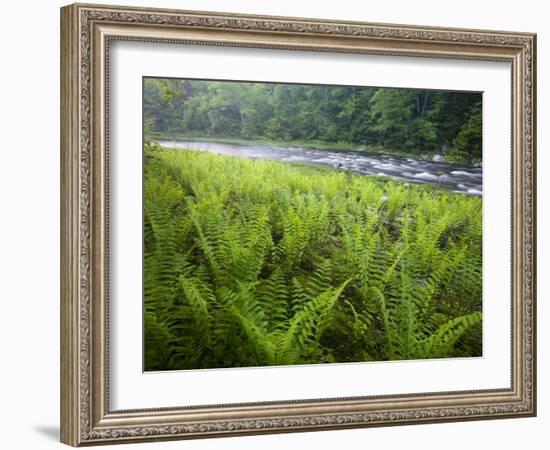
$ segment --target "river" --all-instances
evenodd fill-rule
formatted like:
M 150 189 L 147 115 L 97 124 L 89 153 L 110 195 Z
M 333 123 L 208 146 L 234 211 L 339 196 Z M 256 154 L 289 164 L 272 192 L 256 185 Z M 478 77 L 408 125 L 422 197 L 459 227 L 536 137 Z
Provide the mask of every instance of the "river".
M 482 169 L 412 158 L 405 158 L 379 154 L 356 151 L 336 151 L 297 147 L 288 147 L 253 144 L 247 145 L 242 145 L 212 142 L 190 141 L 177 141 L 157 140 L 160 145 L 167 148 L 177 148 L 207 151 L 228 156 L 236 156 L 254 159 L 262 159 L 325 165 L 341 170 L 347 170 L 358 174 L 386 176 L 403 181 L 418 183 L 429 183 L 446 187 L 456 192 L 480 196 L 482 195 Z

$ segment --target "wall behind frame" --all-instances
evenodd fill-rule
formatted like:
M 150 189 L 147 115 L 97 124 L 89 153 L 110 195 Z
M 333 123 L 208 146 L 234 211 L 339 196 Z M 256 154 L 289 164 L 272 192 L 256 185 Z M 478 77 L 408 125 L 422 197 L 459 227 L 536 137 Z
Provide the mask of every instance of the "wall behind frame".
M 0 203 L 2 212 L 0 222 L 0 340 L 2 344 L 0 379 L 1 416 L 3 425 L 2 446 L 11 449 L 37 448 L 46 450 L 63 447 L 58 442 L 59 402 L 59 47 L 59 7 L 67 3 L 54 0 L 41 1 L 32 0 L 22 3 L 11 2 L 3 5 L 2 52 L 0 126 Z M 549 137 L 542 125 L 550 120 L 550 97 L 544 80 L 550 77 L 549 47 L 550 34 L 545 28 L 549 16 L 542 1 L 526 0 L 522 2 L 465 0 L 454 3 L 423 1 L 390 0 L 383 2 L 280 0 L 255 1 L 251 0 L 179 0 L 147 1 L 133 0 L 112 2 L 136 6 L 204 10 L 362 21 L 536 32 L 538 36 L 538 156 L 539 192 L 538 229 L 544 230 L 550 227 L 550 207 L 543 200 L 550 187 L 550 178 L 543 176 L 550 159 L 543 150 L 550 145 Z M 277 435 L 180 442 L 140 444 L 139 449 L 217 449 L 221 450 L 316 449 L 333 449 L 343 446 L 348 449 L 381 448 L 459 449 L 488 447 L 506 449 L 524 448 L 541 449 L 550 424 L 548 379 L 550 328 L 544 327 L 544 320 L 550 320 L 550 308 L 544 301 L 550 292 L 550 285 L 545 274 L 549 269 L 550 240 L 543 231 L 538 237 L 539 321 L 539 414 L 537 418 Z

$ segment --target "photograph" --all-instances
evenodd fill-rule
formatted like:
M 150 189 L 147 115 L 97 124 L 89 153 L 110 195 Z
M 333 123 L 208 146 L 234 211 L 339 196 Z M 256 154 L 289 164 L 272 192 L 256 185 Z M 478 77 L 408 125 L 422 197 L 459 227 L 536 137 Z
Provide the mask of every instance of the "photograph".
M 144 371 L 208 369 L 483 357 L 482 312 L 483 92 L 344 85 L 305 84 L 232 80 L 142 77 L 143 159 L 143 367 Z

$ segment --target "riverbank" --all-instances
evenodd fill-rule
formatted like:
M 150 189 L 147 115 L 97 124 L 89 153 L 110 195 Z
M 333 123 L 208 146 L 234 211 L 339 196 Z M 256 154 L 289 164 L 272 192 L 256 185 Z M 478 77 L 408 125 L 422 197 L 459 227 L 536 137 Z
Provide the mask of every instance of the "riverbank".
M 328 150 L 336 152 L 345 152 L 354 151 L 363 153 L 376 154 L 383 156 L 394 156 L 402 158 L 406 158 L 411 157 L 417 160 L 433 162 L 435 157 L 439 162 L 443 161 L 445 163 L 463 167 L 464 166 L 474 167 L 464 162 L 453 160 L 448 160 L 443 156 L 436 153 L 426 152 L 420 155 L 412 154 L 408 152 L 374 146 L 360 145 L 354 143 L 344 142 L 328 142 L 316 140 L 309 140 L 305 141 L 299 140 L 285 141 L 259 138 L 247 139 L 228 137 L 208 136 L 200 135 L 156 132 L 145 135 L 145 140 L 160 141 L 158 140 L 175 141 L 204 142 L 209 142 L 242 145 L 262 145 L 278 147 L 291 147 L 324 150 Z M 442 159 L 437 158 L 439 155 Z
M 482 195 L 482 169 L 417 159 L 400 157 L 354 150 L 340 150 L 282 146 L 275 146 L 271 144 L 257 144 L 223 143 L 212 141 L 197 141 L 157 140 L 159 144 L 166 148 L 198 150 L 222 155 L 253 159 L 281 161 L 287 163 L 302 163 L 310 165 L 319 165 L 335 170 L 345 171 L 365 176 L 385 176 L 402 182 L 418 184 L 429 184 L 433 187 L 444 188 L 470 195 Z

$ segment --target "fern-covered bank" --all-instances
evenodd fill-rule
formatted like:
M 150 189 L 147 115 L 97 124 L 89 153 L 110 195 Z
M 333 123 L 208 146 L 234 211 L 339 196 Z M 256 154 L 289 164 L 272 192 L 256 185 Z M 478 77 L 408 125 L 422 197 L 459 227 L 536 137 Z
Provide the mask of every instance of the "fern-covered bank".
M 144 188 L 145 282 L 145 370 L 155 370 L 393 360 L 481 355 L 481 198 L 436 191 L 431 188 L 272 161 L 257 161 L 192 151 L 168 150 L 149 144 L 145 150 Z

